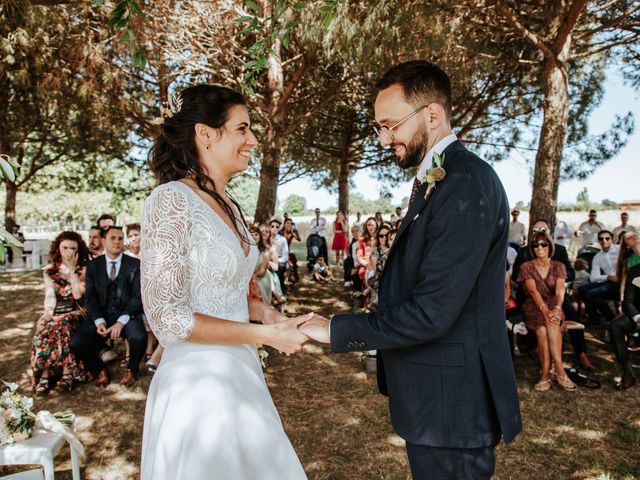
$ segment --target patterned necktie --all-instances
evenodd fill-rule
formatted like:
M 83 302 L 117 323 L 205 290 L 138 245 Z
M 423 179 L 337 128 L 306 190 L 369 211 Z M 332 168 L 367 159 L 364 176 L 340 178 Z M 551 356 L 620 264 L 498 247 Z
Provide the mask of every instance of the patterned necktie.
M 112 282 L 113 281 L 116 279 L 116 262 L 112 261 L 111 264 L 111 268 L 109 276 L 109 278 Z
M 410 198 L 409 204 L 413 203 L 414 198 L 417 191 L 421 184 L 421 183 L 416 176 L 413 184 L 411 193 Z

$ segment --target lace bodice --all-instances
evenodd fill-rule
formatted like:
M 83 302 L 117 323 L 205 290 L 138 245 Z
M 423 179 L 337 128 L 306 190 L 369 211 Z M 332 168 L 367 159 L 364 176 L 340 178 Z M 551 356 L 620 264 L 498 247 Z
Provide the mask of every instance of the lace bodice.
M 164 346 L 185 340 L 193 329 L 196 312 L 231 320 L 248 322 L 247 295 L 251 276 L 257 260 L 258 250 L 254 244 L 246 257 L 237 236 L 207 203 L 187 186 L 180 182 L 170 182 L 156 187 L 145 201 L 141 226 L 141 281 L 144 310 L 153 332 Z

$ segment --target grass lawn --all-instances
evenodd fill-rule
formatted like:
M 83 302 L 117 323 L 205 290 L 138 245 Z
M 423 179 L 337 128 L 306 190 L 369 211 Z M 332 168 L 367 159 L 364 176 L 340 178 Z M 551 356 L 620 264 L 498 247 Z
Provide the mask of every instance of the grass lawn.
M 333 480 L 408 479 L 408 467 L 402 442 L 394 433 L 390 425 L 385 397 L 378 395 L 374 376 L 368 375 L 353 354 L 331 354 L 326 347 L 312 344 L 301 354 L 289 358 L 271 350 L 265 374 L 285 427 L 310 479 Z M 602 330 L 587 334 L 591 357 L 603 386 L 599 391 L 582 389 L 575 393 L 564 392 L 556 386 L 546 394 L 533 391 L 538 369 L 536 359 L 521 356 L 515 360 L 525 431 L 511 444 L 498 446 L 496 479 L 640 479 L 640 386 L 620 393 L 614 390 L 612 380 L 616 373 L 610 348 L 602 342 Z M 103 390 L 91 384 L 80 385 L 69 395 L 52 394 L 35 400 L 36 409 L 56 411 L 70 406 L 78 416 L 78 435 L 88 451 L 82 473 L 83 479 L 125 480 L 138 478 L 145 399 L 151 376 L 145 375 L 134 387 L 127 389 L 114 384 Z M 19 382 L 23 393 L 31 394 L 29 378 L 29 351 L 35 323 L 42 310 L 43 290 L 40 272 L 0 273 L 0 379 Z M 349 297 L 340 285 L 316 286 L 304 276 L 304 280 L 290 294 L 286 312 L 293 315 L 313 309 L 325 315 L 349 309 Z M 71 479 L 69 454 L 66 448 L 56 460 L 56 480 Z M 110 365 L 112 377 L 117 380 L 121 373 L 117 361 Z M 0 467 L 0 474 L 16 470 Z

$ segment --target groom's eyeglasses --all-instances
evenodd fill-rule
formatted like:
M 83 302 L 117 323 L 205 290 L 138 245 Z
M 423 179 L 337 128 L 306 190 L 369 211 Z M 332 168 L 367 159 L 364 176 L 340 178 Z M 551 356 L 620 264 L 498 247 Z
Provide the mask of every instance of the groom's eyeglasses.
M 379 139 L 384 137 L 388 140 L 393 143 L 395 139 L 394 138 L 393 130 L 395 129 L 411 118 L 419 112 L 425 108 L 429 107 L 429 104 L 425 104 L 412 112 L 403 118 L 393 125 L 389 127 L 387 126 L 373 127 L 374 130 Z

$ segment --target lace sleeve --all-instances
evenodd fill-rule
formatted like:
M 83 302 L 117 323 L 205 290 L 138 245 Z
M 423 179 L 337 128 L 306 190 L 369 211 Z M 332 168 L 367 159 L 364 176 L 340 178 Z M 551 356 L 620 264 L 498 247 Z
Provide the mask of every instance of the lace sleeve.
M 191 235 L 192 224 L 186 197 L 183 193 L 170 186 L 162 186 L 155 189 L 145 201 L 141 226 L 141 282 L 144 310 L 152 330 L 163 346 L 183 341 L 188 337 L 194 325 L 195 319 L 188 300 L 189 283 L 188 274 L 188 247 Z

